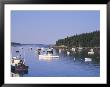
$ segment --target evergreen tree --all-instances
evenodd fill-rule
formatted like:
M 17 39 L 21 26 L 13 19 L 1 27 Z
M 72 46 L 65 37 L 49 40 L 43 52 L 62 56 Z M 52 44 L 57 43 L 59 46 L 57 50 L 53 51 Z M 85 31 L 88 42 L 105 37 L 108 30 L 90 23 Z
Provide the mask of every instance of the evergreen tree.
M 84 33 L 77 35 L 77 34 L 73 36 L 69 37 L 67 35 L 67 38 L 61 39 L 60 38 L 57 42 L 56 40 L 56 44 L 57 46 L 64 45 L 70 47 L 75 47 L 73 46 L 78 47 L 80 44 L 80 46 L 85 47 L 99 47 L 100 45 L 100 31 L 96 31 L 88 33 Z

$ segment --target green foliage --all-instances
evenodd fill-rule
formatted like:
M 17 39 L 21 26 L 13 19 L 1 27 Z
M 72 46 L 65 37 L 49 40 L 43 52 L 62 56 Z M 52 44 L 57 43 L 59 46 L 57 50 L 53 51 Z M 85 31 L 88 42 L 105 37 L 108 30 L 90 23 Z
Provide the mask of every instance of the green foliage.
M 61 39 L 60 38 L 57 42 L 56 40 L 56 44 L 57 46 L 64 45 L 70 47 L 80 47 L 78 46 L 87 47 L 99 47 L 100 45 L 100 31 L 95 31 L 93 32 L 88 33 L 84 33 L 77 35 L 77 34 L 73 36 L 69 37 L 67 35 L 67 38 Z

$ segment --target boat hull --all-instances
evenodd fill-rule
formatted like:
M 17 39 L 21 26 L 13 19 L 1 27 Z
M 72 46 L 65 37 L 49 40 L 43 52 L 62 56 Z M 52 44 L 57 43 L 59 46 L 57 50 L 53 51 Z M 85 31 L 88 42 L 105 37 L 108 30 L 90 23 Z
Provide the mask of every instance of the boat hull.
M 55 57 L 59 57 L 59 56 L 47 55 L 39 55 L 39 57 L 43 57 L 48 58 L 53 57 L 57 58 Z
M 11 65 L 11 72 L 15 73 L 24 72 L 28 72 L 28 66 L 22 66 L 18 67 L 14 66 Z

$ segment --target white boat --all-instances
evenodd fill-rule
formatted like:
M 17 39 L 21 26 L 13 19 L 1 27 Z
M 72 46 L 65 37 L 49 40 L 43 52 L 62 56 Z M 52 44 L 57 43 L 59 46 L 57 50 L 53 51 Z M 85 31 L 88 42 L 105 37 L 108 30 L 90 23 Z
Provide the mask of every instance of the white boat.
M 43 57 L 47 58 L 54 57 L 59 57 L 59 56 L 47 54 L 48 55 L 45 54 L 43 55 L 39 55 L 39 57 Z
M 59 59 L 59 56 L 57 56 L 50 54 L 45 54 L 43 55 L 39 55 L 39 60 L 42 61 L 42 60 L 45 61 L 49 61 L 47 62 L 54 60 Z
M 29 66 L 25 65 L 25 59 L 24 58 L 16 57 L 12 57 L 11 62 L 11 71 L 12 73 L 19 72 L 27 72 L 28 71 L 28 67 Z
M 17 65 L 22 62 L 23 65 L 25 60 L 23 59 L 25 58 L 13 57 L 11 60 L 11 65 L 14 66 L 15 66 L 16 63 Z
M 93 55 L 95 53 L 93 52 L 88 52 L 88 55 Z
M 70 53 L 71 52 L 67 51 L 67 55 L 70 55 Z
M 92 58 L 85 58 L 85 62 L 89 62 L 92 61 Z
M 75 48 L 71 48 L 71 49 L 74 53 L 76 49 Z
M 53 48 L 48 48 L 46 52 L 47 53 L 39 54 L 39 58 L 54 58 L 52 57 L 57 58 L 60 56 L 56 55 L 53 55 Z
M 90 49 L 89 53 L 88 51 L 88 55 L 93 55 L 94 53 L 93 49 Z

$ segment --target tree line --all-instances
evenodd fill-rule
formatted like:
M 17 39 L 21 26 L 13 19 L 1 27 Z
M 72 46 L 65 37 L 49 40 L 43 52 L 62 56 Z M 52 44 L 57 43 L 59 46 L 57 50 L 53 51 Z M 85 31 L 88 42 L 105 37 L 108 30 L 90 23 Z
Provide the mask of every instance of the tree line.
M 11 43 L 12 46 L 18 45 L 22 45 L 20 43 L 12 42 Z
M 58 39 L 60 40 L 56 41 L 56 46 L 64 45 L 68 47 L 80 47 L 78 46 L 85 47 L 100 47 L 100 31 L 98 30 L 96 31 L 91 32 L 87 33 L 83 33 L 78 35 L 77 34 L 69 37 L 67 35 L 67 37 L 63 39 Z

